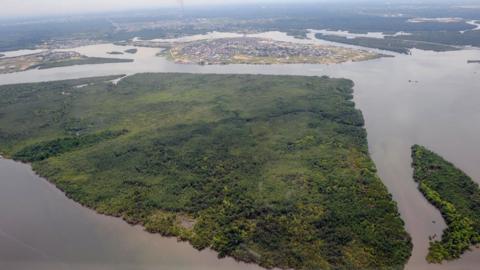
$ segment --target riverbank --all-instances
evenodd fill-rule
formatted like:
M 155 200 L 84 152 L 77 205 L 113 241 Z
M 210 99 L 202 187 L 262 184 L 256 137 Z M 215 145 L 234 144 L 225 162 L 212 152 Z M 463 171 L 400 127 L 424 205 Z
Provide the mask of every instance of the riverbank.
M 216 252 L 207 249 L 199 252 L 186 243 L 179 242 L 174 238 L 163 237 L 157 234 L 146 233 L 142 227 L 130 225 L 118 218 L 102 215 L 67 198 L 63 193 L 47 180 L 37 176 L 29 165 L 2 158 L 0 162 L 0 216 L 9 218 L 0 220 L 0 268 L 5 269 L 25 270 L 32 269 L 42 270 L 61 269 L 82 270 L 86 268 L 94 270 L 128 270 L 134 268 L 154 270 L 161 266 L 169 269 L 192 270 L 226 269 L 239 270 L 263 270 L 253 265 L 237 262 L 230 258 L 218 259 Z M 17 223 L 22 220 L 22 227 Z

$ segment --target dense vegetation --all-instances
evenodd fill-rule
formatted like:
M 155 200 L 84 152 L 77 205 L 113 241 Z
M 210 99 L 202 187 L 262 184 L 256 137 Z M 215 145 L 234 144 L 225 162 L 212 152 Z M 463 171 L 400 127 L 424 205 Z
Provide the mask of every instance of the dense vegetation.
M 111 131 L 107 131 L 97 134 L 91 134 L 68 137 L 32 144 L 15 153 L 13 159 L 28 162 L 40 161 L 45 159 L 81 148 L 94 145 L 104 140 L 115 138 L 127 132 L 126 130 L 113 132 Z
M 412 147 L 412 152 L 414 172 L 414 178 L 419 184 L 419 189 L 429 201 L 439 209 L 445 219 L 448 227 L 444 231 L 441 241 L 432 241 L 427 258 L 429 262 L 439 263 L 445 260 L 452 260 L 458 258 L 473 245 L 480 243 L 480 190 L 478 185 L 469 177 L 459 169 L 436 154 L 421 146 L 416 145 Z
M 352 102 L 352 81 L 322 77 L 238 75 L 148 74 L 139 74 L 122 79 L 116 86 L 106 81 L 112 78 L 98 78 L 42 83 L 0 86 L 0 148 L 4 155 L 31 162 L 35 171 L 46 177 L 73 199 L 102 213 L 119 216 L 131 223 L 144 225 L 148 231 L 175 236 L 190 242 L 198 249 L 210 247 L 219 252 L 219 256 L 231 256 L 244 261 L 257 263 L 263 266 L 302 269 L 402 269 L 410 255 L 411 244 L 392 198 L 376 174 L 375 167 L 368 153 L 363 118 Z M 90 83 L 82 89 L 74 86 Z
M 338 36 L 331 35 L 315 34 L 316 38 L 334 42 L 344 43 L 354 45 L 373 48 L 407 54 L 414 48 L 425 50 L 440 51 L 446 51 L 459 50 L 459 48 L 444 44 L 419 41 L 404 39 L 397 37 L 387 37 L 383 39 L 379 38 L 359 37 L 353 38 L 349 38 Z
M 131 59 L 108 58 L 96 57 L 83 57 L 85 58 L 75 59 L 71 59 L 67 60 L 57 61 L 48 62 L 37 65 L 31 68 L 47 69 L 59 67 L 63 67 L 77 65 L 101 64 L 112 63 L 119 63 L 132 62 L 135 60 Z

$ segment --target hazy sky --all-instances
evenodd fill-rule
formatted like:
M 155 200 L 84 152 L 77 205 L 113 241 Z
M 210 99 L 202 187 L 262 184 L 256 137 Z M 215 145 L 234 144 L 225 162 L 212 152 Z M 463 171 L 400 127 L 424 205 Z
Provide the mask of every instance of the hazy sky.
M 171 6 L 180 6 L 181 0 L 0 0 L 0 17 L 7 17 L 28 16 L 58 14 L 67 14 L 99 11 L 122 10 L 137 8 Z M 291 2 L 295 0 L 207 0 L 183 0 L 186 7 L 195 5 L 216 4 L 251 3 L 286 2 Z
M 412 3 L 427 2 L 451 2 L 455 3 L 464 2 L 478 3 L 480 0 L 182 0 L 90 0 L 0 0 L 0 19 L 5 18 L 32 16 L 53 15 L 72 14 L 120 10 L 137 9 L 153 7 L 158 7 L 175 6 L 179 7 L 182 1 L 186 7 L 199 5 L 214 4 L 236 4 L 240 3 L 244 4 L 259 3 L 257 4 L 268 3 L 286 3 L 313 2 L 317 3 L 326 2 L 396 2 L 408 2 Z

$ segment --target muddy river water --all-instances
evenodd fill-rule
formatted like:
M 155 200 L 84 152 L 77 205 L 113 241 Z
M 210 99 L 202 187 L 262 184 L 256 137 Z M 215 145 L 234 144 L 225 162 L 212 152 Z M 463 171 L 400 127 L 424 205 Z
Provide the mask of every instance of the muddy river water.
M 114 56 L 105 54 L 110 51 L 118 51 L 128 49 L 110 44 L 100 44 L 73 49 L 89 56 L 133 58 L 135 62 L 129 63 L 76 66 L 42 70 L 36 70 L 0 75 L 0 84 L 56 80 L 116 74 L 131 74 L 143 72 L 238 73 L 261 74 L 281 74 L 344 77 L 355 81 L 354 98 L 357 106 L 365 116 L 370 151 L 378 169 L 379 175 L 397 203 L 407 230 L 413 238 L 414 250 L 406 269 L 478 269 L 480 262 L 480 249 L 469 252 L 457 261 L 442 265 L 429 265 L 424 259 L 428 249 L 428 235 L 440 235 L 445 225 L 438 211 L 427 202 L 418 191 L 412 177 L 410 146 L 416 143 L 429 147 L 468 173 L 476 181 L 480 183 L 480 64 L 467 64 L 467 60 L 480 60 L 480 50 L 475 49 L 438 53 L 413 49 L 412 55 L 401 55 L 369 61 L 334 65 L 248 65 L 204 66 L 175 64 L 154 55 L 160 50 L 153 48 L 138 48 L 138 54 Z M 29 166 L 0 158 L 0 269 L 86 269 L 158 269 L 260 269 L 254 266 L 238 263 L 231 259 L 217 259 L 215 253 L 209 250 L 198 252 L 185 243 L 177 243 L 176 240 L 146 233 L 141 228 L 128 225 L 119 219 L 99 215 L 72 202 L 46 181 L 35 176 Z M 272 32 L 256 35 L 283 40 L 293 40 L 282 33 Z M 304 40 L 300 42 L 327 43 L 319 40 Z

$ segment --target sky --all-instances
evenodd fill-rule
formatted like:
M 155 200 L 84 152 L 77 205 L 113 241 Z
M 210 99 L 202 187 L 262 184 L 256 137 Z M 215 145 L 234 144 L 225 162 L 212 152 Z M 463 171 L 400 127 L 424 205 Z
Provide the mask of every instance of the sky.
M 94 12 L 119 11 L 134 9 L 169 7 L 180 7 L 182 1 L 186 8 L 193 6 L 213 4 L 220 4 L 224 5 L 233 4 L 250 4 L 255 3 L 259 4 L 268 3 L 280 3 L 319 2 L 345 2 L 349 1 L 356 2 L 363 2 L 367 1 L 376 2 L 409 2 L 414 3 L 423 2 L 448 1 L 456 2 L 456 0 L 0 0 L 0 20 L 8 18 L 53 15 L 62 15 L 88 13 Z M 480 0 L 458 0 L 460 2 L 476 2 Z
M 96 12 L 119 10 L 137 9 L 155 7 L 180 6 L 181 0 L 0 0 L 0 18 L 22 17 L 50 15 L 75 14 L 81 13 Z M 294 2 L 296 0 L 207 0 L 183 0 L 184 5 L 188 8 L 188 6 L 214 4 L 263 3 Z

